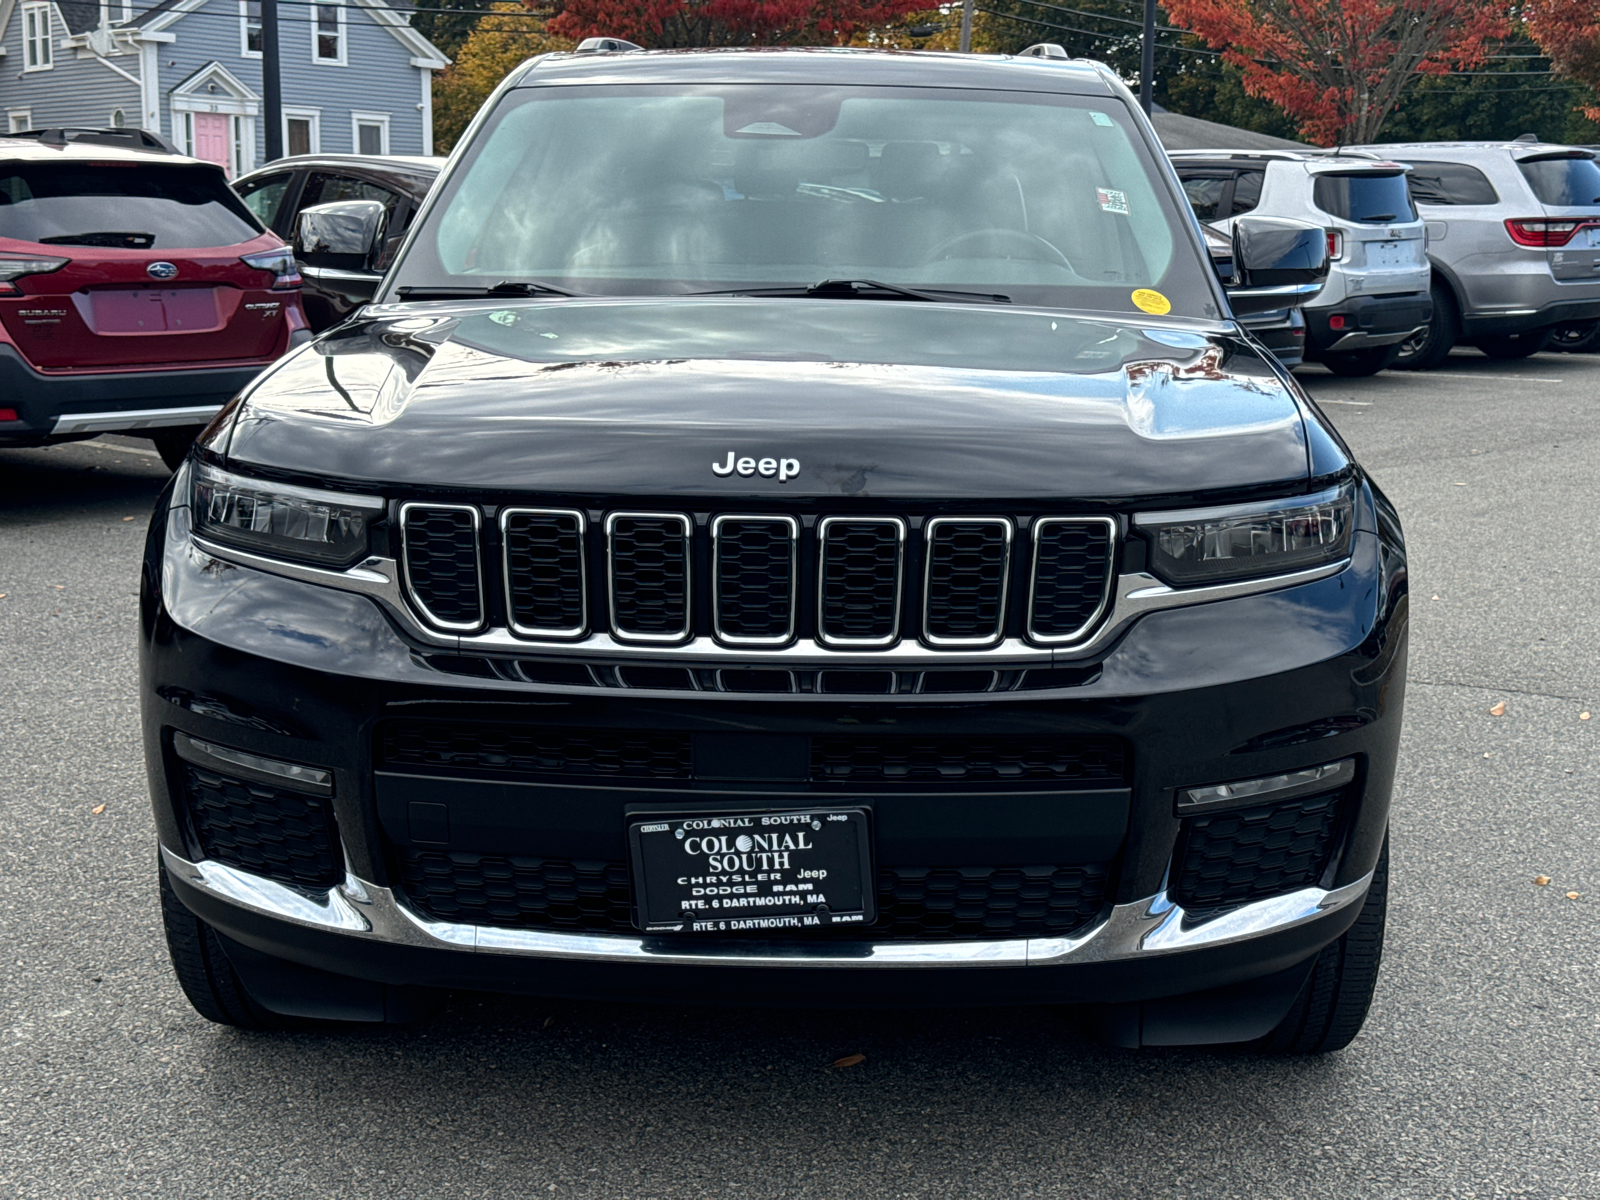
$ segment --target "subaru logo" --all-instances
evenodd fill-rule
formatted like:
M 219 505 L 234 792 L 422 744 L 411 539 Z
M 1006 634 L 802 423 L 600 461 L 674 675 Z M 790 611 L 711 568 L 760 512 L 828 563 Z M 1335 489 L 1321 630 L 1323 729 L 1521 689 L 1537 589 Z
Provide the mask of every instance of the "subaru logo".
M 147 273 L 152 277 L 159 280 L 169 280 L 175 278 L 178 273 L 178 269 L 174 264 L 164 261 L 159 261 L 148 264 Z

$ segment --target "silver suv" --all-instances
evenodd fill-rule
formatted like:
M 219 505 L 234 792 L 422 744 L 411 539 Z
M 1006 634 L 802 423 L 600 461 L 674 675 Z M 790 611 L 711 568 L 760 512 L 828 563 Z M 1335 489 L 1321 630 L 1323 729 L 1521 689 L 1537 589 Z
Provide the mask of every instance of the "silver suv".
M 1243 212 L 1287 217 L 1323 226 L 1328 232 L 1329 274 L 1322 291 L 1303 308 L 1306 321 L 1305 356 L 1342 375 L 1368 375 L 1389 366 L 1401 343 L 1427 330 L 1432 315 L 1424 227 L 1408 196 L 1405 165 L 1364 154 L 1354 157 L 1309 149 L 1305 151 L 1176 151 L 1169 154 L 1198 218 L 1227 230 Z
M 1433 265 L 1433 317 L 1426 331 L 1405 344 L 1396 365 L 1424 369 L 1441 364 L 1456 341 L 1469 341 L 1492 358 L 1521 358 L 1543 349 L 1553 328 L 1600 319 L 1600 167 L 1591 148 L 1542 144 L 1529 135 L 1513 142 L 1391 144 L 1362 148 L 1409 163 L 1413 199 L 1427 224 L 1429 254 Z

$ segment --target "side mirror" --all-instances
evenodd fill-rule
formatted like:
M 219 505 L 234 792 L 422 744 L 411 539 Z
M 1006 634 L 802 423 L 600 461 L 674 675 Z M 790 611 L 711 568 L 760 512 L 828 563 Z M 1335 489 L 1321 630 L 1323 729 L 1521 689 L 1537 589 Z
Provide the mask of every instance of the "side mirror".
M 1226 291 L 1235 316 L 1295 307 L 1316 295 L 1328 277 L 1327 232 L 1320 227 L 1289 219 L 1245 216 L 1235 219 L 1233 232 L 1234 254 L 1238 285 Z
M 307 268 L 326 270 L 368 272 L 376 276 L 373 264 L 384 243 L 387 220 L 385 205 L 373 200 L 350 200 L 307 207 L 299 215 L 295 237 L 296 258 Z

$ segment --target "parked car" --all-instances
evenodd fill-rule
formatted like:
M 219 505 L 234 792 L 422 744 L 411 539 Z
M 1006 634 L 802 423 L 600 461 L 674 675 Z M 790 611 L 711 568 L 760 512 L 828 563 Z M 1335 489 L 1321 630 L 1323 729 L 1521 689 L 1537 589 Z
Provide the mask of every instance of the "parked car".
M 239 178 L 233 186 L 259 220 L 292 244 L 300 215 L 305 209 L 328 203 L 355 200 L 374 200 L 383 206 L 385 231 L 380 249 L 372 261 L 344 267 L 302 267 L 304 306 L 312 331 L 322 332 L 371 299 L 372 292 L 446 160 L 439 157 L 320 154 L 283 158 Z
M 1469 342 L 1491 358 L 1523 358 L 1543 348 L 1556 328 L 1600 320 L 1600 172 L 1592 149 L 1542 144 L 1530 135 L 1512 142 L 1386 144 L 1365 149 L 1408 162 L 1413 199 L 1427 223 L 1434 309 L 1428 327 L 1405 345 L 1398 365 L 1424 370 L 1441 364 L 1457 342 Z
M 1300 365 L 1304 355 L 1306 322 L 1299 306 L 1238 314 L 1241 325 L 1287 369 Z M 1237 257 L 1232 238 L 1209 224 L 1201 221 L 1202 232 L 1215 269 L 1225 288 L 1230 289 L 1238 286 L 1235 264 Z
M 1352 157 L 1311 150 L 1231 151 L 1172 151 L 1170 156 L 1198 218 L 1226 230 L 1241 213 L 1282 216 L 1316 223 L 1326 228 L 1331 268 L 1322 292 L 1304 305 L 1306 356 L 1347 377 L 1372 374 L 1388 366 L 1398 353 L 1398 345 L 1430 321 L 1431 303 L 1423 224 L 1407 196 L 1404 165 L 1367 156 Z
M 230 189 L 219 166 L 177 154 L 158 137 L 135 130 L 46 129 L 0 137 L 0 445 L 41 445 L 117 432 L 151 437 L 169 466 L 180 461 L 195 433 L 260 371 L 291 347 L 311 338 L 301 306 L 295 259 L 281 237 L 265 229 Z
M 179 983 L 208 1019 L 255 1030 L 310 1017 L 381 1022 L 419 1015 L 448 987 L 725 1003 L 1077 1003 L 1117 1045 L 1241 1042 L 1284 1054 L 1335 1050 L 1360 1030 L 1378 970 L 1386 899 L 1386 828 L 1402 716 L 1407 618 L 1405 547 L 1395 511 L 1308 397 L 1229 313 L 1294 304 L 1327 276 L 1323 227 L 1248 214 L 1233 223 L 1241 287 L 1226 294 L 1148 119 L 1112 69 L 1076 60 L 827 49 L 649 53 L 546 54 L 511 72 L 454 157 L 370 306 L 275 367 L 207 435 L 156 507 L 143 574 L 142 700 L 167 935 Z M 374 201 L 322 205 L 311 255 L 360 256 L 378 248 Z

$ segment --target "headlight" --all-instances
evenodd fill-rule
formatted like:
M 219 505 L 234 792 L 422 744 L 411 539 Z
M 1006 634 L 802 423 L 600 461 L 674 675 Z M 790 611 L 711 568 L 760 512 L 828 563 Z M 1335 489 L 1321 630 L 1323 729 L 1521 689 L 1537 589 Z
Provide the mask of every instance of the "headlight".
M 377 497 L 335 493 L 246 478 L 203 464 L 195 464 L 190 504 L 194 527 L 200 535 L 271 556 L 334 566 L 347 566 L 368 554 L 370 524 L 384 512 L 384 501 Z
M 1153 573 L 1175 586 L 1188 586 L 1302 570 L 1349 557 L 1353 530 L 1355 485 L 1348 483 L 1313 496 L 1226 507 L 1135 515 L 1134 522 L 1149 539 Z

